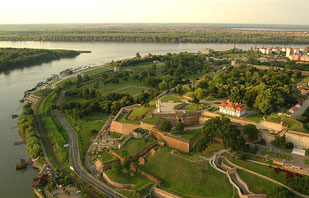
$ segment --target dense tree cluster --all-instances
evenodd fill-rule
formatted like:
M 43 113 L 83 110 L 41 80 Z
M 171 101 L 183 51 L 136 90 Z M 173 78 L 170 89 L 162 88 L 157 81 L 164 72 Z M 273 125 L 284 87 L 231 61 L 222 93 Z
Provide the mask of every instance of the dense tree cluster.
M 23 108 L 23 112 L 20 117 L 18 121 L 19 133 L 24 140 L 26 141 L 27 145 L 27 149 L 31 159 L 34 159 L 41 155 L 42 151 L 39 142 L 39 140 L 36 134 L 35 127 L 34 129 L 35 122 L 33 109 L 31 107 L 31 103 L 27 103 Z
M 87 99 L 85 102 L 75 102 L 70 100 L 66 97 L 59 105 L 60 110 L 64 111 L 65 110 L 70 113 L 73 119 L 78 119 L 83 117 L 91 112 L 96 112 L 109 113 L 116 114 L 122 107 L 134 104 L 134 98 L 128 94 L 120 94 L 112 92 L 102 96 L 97 92 L 96 92 L 94 88 L 85 88 L 81 90 L 76 88 L 66 92 L 66 96 L 72 97 L 77 96 Z
M 239 150 L 245 147 L 245 141 L 240 131 L 237 127 L 237 126 L 231 123 L 229 118 L 225 117 L 215 117 L 205 122 L 201 131 L 201 136 L 195 144 L 194 147 L 196 151 L 201 152 L 205 150 L 214 138 L 221 138 L 225 147 L 226 148 L 230 148 L 233 150 Z
M 70 50 L 54 50 L 40 49 L 18 48 L 0 48 L 0 72 L 3 71 L 9 70 L 15 68 L 17 68 L 39 64 L 52 61 L 52 60 L 56 60 L 61 58 L 74 57 L 80 54 L 81 53 L 76 51 Z
M 305 34 L 291 34 L 288 32 L 249 32 L 233 31 L 219 30 L 197 31 L 192 32 L 190 31 L 166 30 L 139 30 L 137 31 L 132 29 L 116 30 L 94 30 L 90 29 L 84 30 L 68 30 L 56 31 L 50 30 L 38 31 L 34 30 L 12 31 L 4 31 L 0 32 L 0 41 L 78 41 L 124 42 L 126 42 L 173 43 L 258 43 L 281 44 L 302 44 L 309 43 L 309 37 Z
M 292 87 L 296 82 L 297 74 L 292 71 L 268 69 L 270 70 L 260 70 L 250 66 L 242 65 L 238 67 L 230 67 L 224 72 L 218 74 L 212 79 L 208 77 L 200 81 L 197 87 L 203 89 L 205 95 L 210 94 L 219 98 L 226 97 L 231 101 L 246 104 L 251 107 L 255 107 L 265 114 L 269 114 L 279 109 L 279 107 L 288 106 L 297 102 L 296 98 L 291 93 Z

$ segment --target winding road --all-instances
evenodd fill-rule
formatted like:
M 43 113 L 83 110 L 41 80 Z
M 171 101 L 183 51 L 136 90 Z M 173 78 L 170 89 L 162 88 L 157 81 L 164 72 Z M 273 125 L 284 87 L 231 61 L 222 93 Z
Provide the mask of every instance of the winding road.
M 82 179 L 95 188 L 109 197 L 113 197 L 120 198 L 124 197 L 113 189 L 104 183 L 87 172 L 83 166 L 81 162 L 78 144 L 78 138 L 75 131 L 72 127 L 67 121 L 64 117 L 59 110 L 55 110 L 55 115 L 62 125 L 68 134 L 69 138 L 69 153 L 70 163 L 73 168 L 75 173 L 82 178 Z

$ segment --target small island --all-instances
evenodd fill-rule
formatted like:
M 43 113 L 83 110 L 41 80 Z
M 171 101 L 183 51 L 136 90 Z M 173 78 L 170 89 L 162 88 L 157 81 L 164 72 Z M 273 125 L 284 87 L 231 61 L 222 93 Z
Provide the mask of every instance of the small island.
M 0 72 L 8 71 L 17 68 L 21 68 L 29 66 L 32 66 L 40 64 L 49 62 L 63 58 L 73 58 L 77 56 L 81 53 L 90 53 L 90 51 L 85 51 L 63 50 L 56 50 L 42 49 L 20 48 L 0 48 Z

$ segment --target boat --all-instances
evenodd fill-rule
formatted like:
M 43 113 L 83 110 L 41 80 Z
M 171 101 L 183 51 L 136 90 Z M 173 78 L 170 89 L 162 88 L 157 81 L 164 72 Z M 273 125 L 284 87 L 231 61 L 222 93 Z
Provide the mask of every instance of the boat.
M 18 115 L 14 113 L 14 114 L 11 115 L 11 118 L 14 119 L 19 117 L 19 115 Z
M 25 159 L 20 159 L 18 163 L 16 165 L 16 170 L 23 169 L 27 167 L 27 163 L 26 163 Z
M 26 100 L 23 98 L 22 98 L 18 101 L 21 103 L 22 103 Z

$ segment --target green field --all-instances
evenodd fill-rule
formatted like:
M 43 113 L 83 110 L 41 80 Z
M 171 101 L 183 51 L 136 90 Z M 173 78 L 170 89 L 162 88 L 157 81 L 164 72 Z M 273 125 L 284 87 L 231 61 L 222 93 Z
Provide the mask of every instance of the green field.
M 134 108 L 134 110 L 130 113 L 129 118 L 132 119 L 142 119 L 154 110 L 153 108 L 143 107 L 145 106 L 142 106 Z
M 188 92 L 183 95 L 187 97 L 188 97 L 192 99 L 193 99 L 194 95 L 194 93 L 192 92 Z
M 162 180 L 161 186 L 167 189 L 172 192 L 177 192 L 182 194 L 186 197 L 194 196 L 213 197 L 232 197 L 233 193 L 233 190 L 227 179 L 225 175 L 217 171 L 211 167 L 207 161 L 193 163 L 177 156 L 173 155 L 166 151 L 161 147 L 159 151 L 155 156 L 150 156 L 148 157 L 145 165 L 141 166 L 142 170 Z
M 134 189 L 138 189 L 146 184 L 151 183 L 153 183 L 150 180 L 143 176 L 135 173 L 135 175 L 133 176 L 128 175 L 116 174 L 110 169 L 105 172 L 106 174 L 112 181 L 123 184 L 135 184 L 136 186 L 132 188 Z
M 153 117 L 143 120 L 143 122 L 151 124 L 157 124 L 158 123 L 163 119 L 159 117 Z
M 215 101 L 215 98 L 211 96 L 209 96 L 204 100 L 207 101 Z
M 291 161 L 292 160 L 292 156 L 288 155 L 281 154 L 273 152 L 264 151 L 263 150 L 262 155 L 265 155 L 265 157 L 268 153 L 268 157 L 269 156 L 282 159 Z
M 263 119 L 264 114 L 253 114 L 251 115 L 250 115 L 246 117 L 244 117 L 245 120 L 249 120 L 253 121 L 258 122 L 262 121 Z
M 140 121 L 133 121 L 125 119 L 126 115 L 127 114 L 120 114 L 116 120 L 117 121 L 123 123 L 130 124 L 134 124 L 139 125 L 140 123 Z
M 151 136 L 146 139 L 137 139 L 133 138 L 128 141 L 122 148 L 118 150 L 113 150 L 122 157 L 126 159 L 130 159 L 129 158 L 134 156 L 140 151 L 148 145 L 156 140 L 155 138 Z
M 149 90 L 144 88 L 138 87 L 127 87 L 127 88 L 117 91 L 116 92 L 116 93 L 123 94 L 127 93 L 131 95 L 132 96 L 134 96 L 140 94 L 143 90 L 145 91 Z
M 41 89 L 33 93 L 33 95 L 41 97 L 39 96 L 41 96 L 51 90 L 49 89 L 51 88 L 44 88 L 46 89 Z
M 257 194 L 268 194 L 270 190 L 274 188 L 278 187 L 280 186 L 274 183 L 257 176 L 249 173 L 245 171 L 241 170 L 238 169 L 237 171 L 240 177 L 248 186 L 250 191 Z
M 99 155 L 101 155 L 100 159 L 102 163 L 105 163 L 117 160 L 119 158 L 117 158 L 108 152 L 104 152 Z
M 201 134 L 201 129 L 193 129 L 191 130 L 186 130 L 180 133 L 179 132 L 175 133 L 173 133 L 173 135 L 187 140 L 190 140 Z
M 69 139 L 67 134 L 58 120 L 54 115 L 48 112 L 48 104 L 51 99 L 51 95 L 50 95 L 46 97 L 46 98 L 42 103 L 42 104 L 39 109 L 40 117 L 41 120 L 48 139 L 53 148 L 53 150 L 61 162 L 68 166 L 69 162 L 68 148 L 64 148 L 64 145 L 69 143 Z
M 285 116 L 278 116 L 273 114 L 269 116 L 268 115 L 267 120 L 280 123 L 282 121 L 285 126 L 288 126 L 289 130 L 299 131 L 300 132 L 309 133 L 309 132 L 302 122 L 301 122 L 297 120 L 292 119 Z
M 180 97 L 169 95 L 165 96 L 161 99 L 161 102 L 167 102 L 171 101 L 177 103 L 178 103 L 182 102 L 181 97 Z
M 277 174 L 276 172 L 275 174 L 274 168 L 269 168 L 268 166 L 262 165 L 255 163 L 241 160 L 234 158 L 233 158 L 229 155 L 225 153 L 224 155 L 228 160 L 237 165 L 242 167 L 260 174 L 270 178 L 279 182 L 286 185 L 285 174 L 281 172 Z M 309 176 L 303 175 L 304 180 L 309 178 Z

